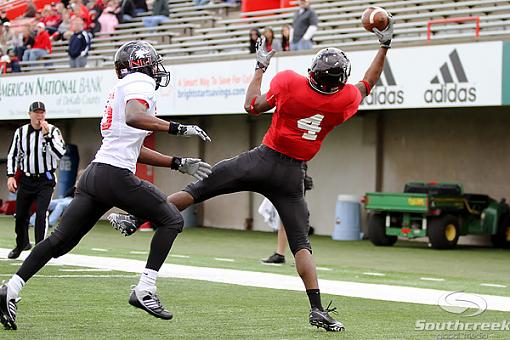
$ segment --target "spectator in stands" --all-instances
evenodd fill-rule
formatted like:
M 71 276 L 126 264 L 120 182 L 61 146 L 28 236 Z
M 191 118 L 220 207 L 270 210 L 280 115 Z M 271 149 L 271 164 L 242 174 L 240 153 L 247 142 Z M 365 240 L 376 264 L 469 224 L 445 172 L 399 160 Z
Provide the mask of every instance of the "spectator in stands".
M 314 11 L 310 6 L 310 0 L 299 0 L 299 10 L 295 13 L 293 21 L 293 32 L 291 44 L 291 50 L 305 50 L 313 48 L 313 44 L 312 39 L 317 29 L 318 21 L 317 15 Z
M 90 32 L 92 36 L 94 36 L 101 30 L 101 26 L 98 20 L 99 18 L 97 11 L 95 9 L 91 9 L 89 13 L 90 13 L 92 23 L 91 21 L 91 23 L 88 30 Z
M 133 0 L 122 0 L 121 10 L 122 16 L 122 21 L 124 22 L 128 22 L 133 21 L 137 14 L 135 10 L 135 5 Z
M 145 27 L 154 27 L 162 23 L 170 22 L 169 16 L 170 14 L 169 8 L 167 0 L 154 0 L 152 8 L 152 16 L 144 17 L 143 22 Z
M 57 31 L 62 19 L 61 15 L 51 6 L 49 5 L 45 5 L 41 13 L 40 23 L 41 22 L 45 24 L 45 28 L 50 34 L 51 35 Z
M 148 6 L 146 0 L 133 0 L 135 7 L 135 11 L 136 15 L 138 15 L 142 13 L 148 12 Z
M 281 47 L 280 45 L 281 51 L 290 51 L 290 43 L 291 29 L 290 25 L 286 24 L 282 26 L 281 31 L 281 41 L 280 39 Z
M 86 66 L 87 62 L 88 53 L 90 49 L 91 43 L 91 37 L 90 33 L 84 30 L 83 20 L 77 17 L 72 20 L 72 25 L 71 25 L 73 32 L 74 32 L 69 41 L 68 52 L 70 59 L 70 68 L 82 68 Z
M 84 23 L 84 28 L 85 30 L 89 29 L 90 25 L 91 25 L 92 21 L 89 10 L 88 9 L 82 2 L 82 0 L 71 0 L 70 6 L 72 11 L 71 15 L 71 19 L 76 16 L 82 18 L 82 19 Z
M 117 1 L 114 0 L 105 2 L 105 8 L 100 16 L 99 15 L 98 21 L 101 26 L 100 33 L 111 33 L 115 30 L 115 26 L 119 24 L 117 16 L 120 11 L 120 7 L 118 5 Z
M 256 51 L 256 45 L 257 41 L 261 34 L 257 28 L 252 28 L 250 31 L 249 36 L 249 40 L 250 44 L 249 47 L 250 53 L 255 53 Z
M 35 61 L 42 58 L 51 53 L 52 49 L 51 41 L 49 34 L 45 29 L 45 24 L 41 22 L 36 25 L 36 32 L 37 32 L 33 46 L 31 48 L 27 46 L 27 48 L 23 54 L 22 61 Z
M 34 40 L 31 29 L 29 24 L 25 24 L 18 33 L 13 33 L 10 45 L 14 47 L 15 55 L 20 59 L 21 59 L 27 46 L 33 46 Z
M 5 37 L 4 30 L 4 26 L 2 25 L 0 25 L 0 56 L 2 56 L 7 50 L 7 41 Z
M 58 37 L 62 40 L 68 40 L 71 36 L 73 33 L 71 30 L 71 23 L 70 14 L 69 10 L 65 9 L 64 9 L 62 13 L 62 21 L 58 28 L 58 32 L 59 36 Z
M 272 28 L 270 27 L 265 27 L 263 31 L 263 34 L 266 39 L 265 41 L 266 43 L 265 49 L 269 52 L 273 50 L 278 51 L 281 49 L 281 44 L 279 40 L 274 38 L 274 32 Z
M 10 21 L 7 17 L 7 13 L 5 9 L 1 9 L 3 10 L 0 10 L 0 22 L 3 26 L 3 24 Z
M 23 16 L 27 18 L 32 18 L 36 17 L 37 11 L 37 10 L 32 0 L 29 0 L 27 4 L 27 7 Z
M 7 50 L 7 54 L 3 57 L 6 57 L 5 60 L 7 63 L 7 72 L 12 72 L 14 73 L 21 72 L 21 69 L 19 63 L 19 58 L 15 55 L 14 51 L 15 50 L 11 48 Z

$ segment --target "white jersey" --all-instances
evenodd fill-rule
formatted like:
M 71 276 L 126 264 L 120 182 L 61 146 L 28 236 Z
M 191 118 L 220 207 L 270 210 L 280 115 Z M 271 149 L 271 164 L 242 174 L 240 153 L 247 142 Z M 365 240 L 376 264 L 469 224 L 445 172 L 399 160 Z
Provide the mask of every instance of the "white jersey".
M 125 110 L 126 104 L 129 100 L 138 99 L 146 102 L 149 106 L 146 114 L 155 115 L 155 91 L 156 85 L 154 79 L 142 73 L 137 72 L 128 75 L 121 79 L 114 88 L 109 95 L 104 114 L 100 124 L 101 133 L 103 138 L 101 147 L 99 149 L 93 162 L 103 163 L 122 168 L 128 169 L 134 173 L 136 170 L 136 165 L 144 139 L 150 132 L 131 127 L 126 124 Z

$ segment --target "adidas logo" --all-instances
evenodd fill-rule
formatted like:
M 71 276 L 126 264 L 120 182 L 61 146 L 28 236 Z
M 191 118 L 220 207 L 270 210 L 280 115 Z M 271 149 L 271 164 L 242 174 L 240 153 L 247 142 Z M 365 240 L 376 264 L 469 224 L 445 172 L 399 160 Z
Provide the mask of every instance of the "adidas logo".
M 362 105 L 373 106 L 373 105 L 396 104 L 403 104 L 404 100 L 404 91 L 398 88 L 398 85 L 396 81 L 389 62 L 390 61 L 386 60 L 381 77 L 379 79 L 369 95 L 363 100 Z
M 476 89 L 474 86 L 470 86 L 467 76 L 457 51 L 455 48 L 449 55 L 449 60 L 444 63 L 439 69 L 439 74 L 433 77 L 430 83 L 431 87 L 424 92 L 424 99 L 426 103 L 453 103 L 457 102 L 461 103 L 466 102 L 472 102 L 476 101 Z

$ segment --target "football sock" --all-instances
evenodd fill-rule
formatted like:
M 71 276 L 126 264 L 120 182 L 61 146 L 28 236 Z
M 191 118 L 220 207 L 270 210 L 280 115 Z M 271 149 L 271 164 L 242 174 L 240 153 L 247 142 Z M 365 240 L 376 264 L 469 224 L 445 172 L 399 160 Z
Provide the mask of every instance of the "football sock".
M 146 290 L 155 286 L 158 274 L 158 272 L 157 271 L 146 268 L 145 268 L 140 277 L 139 283 L 138 283 L 137 287 L 141 290 Z
M 38 243 L 33 249 L 30 254 L 21 265 L 16 274 L 25 282 L 26 282 L 44 266 L 52 257 L 52 246 L 49 238 L 46 239 Z
M 317 308 L 322 311 L 323 311 L 323 308 L 321 302 L 320 294 L 320 290 L 318 289 L 308 289 L 310 290 L 306 290 L 306 292 L 308 296 L 311 307 L 312 308 Z
M 8 282 L 7 285 L 9 289 L 9 293 L 15 294 L 15 296 L 10 296 L 7 298 L 11 299 L 17 297 L 25 284 L 25 282 L 21 277 L 16 274 L 14 274 Z

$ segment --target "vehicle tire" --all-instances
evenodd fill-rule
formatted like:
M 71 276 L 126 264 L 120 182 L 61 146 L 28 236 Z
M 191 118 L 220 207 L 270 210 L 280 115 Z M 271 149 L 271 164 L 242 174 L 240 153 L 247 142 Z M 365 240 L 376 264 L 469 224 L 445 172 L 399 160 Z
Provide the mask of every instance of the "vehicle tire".
M 390 236 L 386 235 L 385 218 L 384 214 L 378 213 L 370 213 L 368 220 L 368 230 L 370 239 L 374 245 L 379 246 L 393 246 L 397 240 L 397 236 Z
M 443 216 L 437 217 L 429 219 L 428 228 L 428 235 L 431 246 L 435 249 L 450 249 L 454 248 L 457 244 L 460 235 L 459 220 L 457 217 L 450 215 Z
M 491 239 L 494 246 L 495 247 L 499 248 L 510 249 L 510 215 L 507 214 L 502 216 L 499 224 L 497 233 L 496 234 L 491 236 Z

